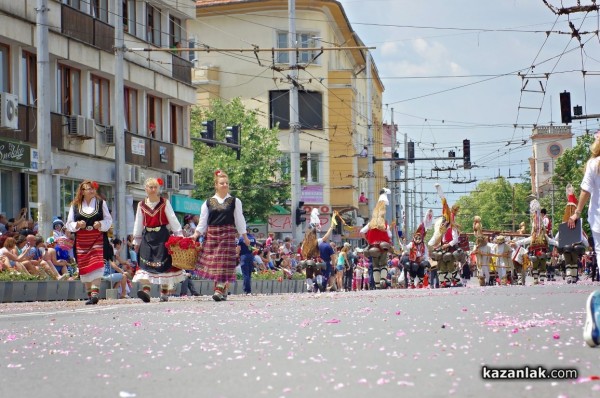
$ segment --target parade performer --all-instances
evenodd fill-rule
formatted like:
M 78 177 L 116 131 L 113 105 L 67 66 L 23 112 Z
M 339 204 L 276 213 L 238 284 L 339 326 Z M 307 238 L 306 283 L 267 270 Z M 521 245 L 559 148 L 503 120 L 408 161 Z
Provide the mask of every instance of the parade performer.
M 369 245 L 367 249 L 368 254 L 371 258 L 373 273 L 373 278 L 376 288 L 383 289 L 387 288 L 387 262 L 388 252 L 392 249 L 391 238 L 391 231 L 385 218 L 386 214 L 386 208 L 389 203 L 387 196 L 391 191 L 384 187 L 380 192 L 380 196 L 375 207 L 370 221 L 360 231 L 362 237 L 366 239 Z
M 534 285 L 541 283 L 543 284 L 546 277 L 546 262 L 549 256 L 549 244 L 556 245 L 556 241 L 547 235 L 547 230 L 544 226 L 539 202 L 535 199 L 530 202 L 530 209 L 532 229 L 530 237 L 519 240 L 516 243 L 521 246 L 528 245 L 528 254 L 532 267 L 532 272 L 534 280 Z
M 492 253 L 495 258 L 495 264 L 497 272 L 497 277 L 499 278 L 500 284 L 504 285 L 508 284 L 508 271 L 510 271 L 511 281 L 513 277 L 512 263 L 511 258 L 512 251 L 510 247 L 506 242 L 506 238 L 502 235 L 498 235 L 495 240 L 495 244 L 493 247 Z
M 578 263 L 579 261 L 585 253 L 587 247 L 589 247 L 589 243 L 582 229 L 577 243 L 559 246 L 558 252 L 562 254 L 565 264 L 565 270 L 566 282 L 569 284 L 578 282 Z M 567 200 L 563 216 L 563 223 L 567 223 L 570 217 L 576 212 L 578 201 L 574 194 L 574 190 L 571 184 L 569 183 L 566 188 Z M 555 239 L 559 242 L 561 242 L 560 233 L 558 233 Z
M 216 301 L 223 301 L 227 299 L 228 284 L 236 280 L 236 245 L 238 234 L 242 236 L 245 244 L 250 247 L 250 241 L 247 236 L 247 228 L 240 199 L 229 195 L 229 177 L 224 171 L 216 170 L 213 177 L 215 189 L 215 195 L 205 201 L 202 206 L 198 225 L 192 237 L 195 241 L 199 237 L 203 238 L 203 251 L 200 256 L 197 264 L 198 274 L 201 278 L 213 280 L 215 284 L 214 291 L 212 298 Z
M 175 284 L 184 281 L 188 275 L 182 270 L 172 266 L 172 259 L 165 244 L 169 238 L 171 230 L 175 236 L 183 236 L 182 228 L 169 201 L 160 196 L 160 189 L 163 183 L 161 178 L 148 178 L 145 182 L 146 199 L 138 203 L 134 224 L 133 233 L 134 246 L 138 254 L 139 267 L 132 281 L 140 283 L 140 288 L 137 293 L 138 297 L 146 303 L 150 302 L 151 284 L 160 285 L 160 302 L 168 301 L 168 294 L 174 288 Z
M 333 250 L 328 242 L 328 240 L 333 231 L 335 224 L 332 222 L 327 232 L 322 238 L 318 238 L 317 233 L 317 228 L 320 228 L 320 221 L 316 220 L 311 222 L 305 233 L 303 241 L 301 245 L 301 258 L 300 265 L 305 270 L 307 291 L 311 292 L 319 290 L 324 292 L 328 280 L 332 270 L 331 261 L 331 257 Z M 317 284 L 317 279 L 320 275 L 319 282 Z
M 458 247 L 459 234 L 458 227 L 454 220 L 459 211 L 460 207 L 456 204 L 450 209 L 440 184 L 435 184 L 437 192 L 441 199 L 442 203 L 442 217 L 438 218 L 435 224 L 434 234 L 428 243 L 430 249 L 433 248 L 432 258 L 438 262 L 438 274 L 441 287 L 448 287 L 457 285 L 456 281 L 452 279 L 452 275 L 456 270 L 454 253 Z
M 480 216 L 474 216 L 473 223 L 473 233 L 475 237 L 475 238 L 482 237 L 483 235 L 482 229 L 481 218 Z
M 527 250 L 520 246 L 519 247 L 514 240 L 509 242 L 509 244 L 512 250 L 511 259 L 513 266 L 513 270 L 514 270 L 511 282 L 514 284 L 523 285 L 525 284 L 525 275 L 529 262 L 527 254 Z
M 112 225 L 112 218 L 106 203 L 97 193 L 98 185 L 97 181 L 84 180 L 79 186 L 69 211 L 66 224 L 67 229 L 75 235 L 74 244 L 74 255 L 78 265 L 80 278 L 85 285 L 88 297 L 85 305 L 94 305 L 98 303 L 101 279 L 104 273 L 104 262 L 112 249 L 106 233 Z
M 489 283 L 490 279 L 490 264 L 492 253 L 492 245 L 488 243 L 486 236 L 481 236 L 476 239 L 475 248 L 471 254 L 475 254 L 477 270 L 478 270 L 478 278 L 480 286 L 485 286 Z
M 430 267 L 427 248 L 423 240 L 428 228 L 423 221 L 413 235 L 413 239 L 406 247 L 407 256 L 403 256 L 403 266 L 408 269 L 410 279 L 407 286 L 412 289 L 416 288 L 423 288 L 423 281 L 425 274 L 425 270 Z M 429 212 L 434 213 L 430 209 Z

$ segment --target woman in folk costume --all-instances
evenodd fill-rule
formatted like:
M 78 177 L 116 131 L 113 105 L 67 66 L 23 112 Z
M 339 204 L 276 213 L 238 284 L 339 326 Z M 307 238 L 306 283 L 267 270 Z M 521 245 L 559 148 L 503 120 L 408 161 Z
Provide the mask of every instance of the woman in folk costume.
M 66 225 L 67 229 L 74 234 L 74 255 L 78 264 L 80 279 L 84 283 L 89 298 L 86 304 L 93 305 L 98 304 L 100 283 L 104 272 L 104 261 L 112 249 L 106 233 L 112 225 L 112 218 L 105 201 L 97 194 L 98 185 L 96 181 L 84 180 L 79 186 L 75 197 L 69 210 Z
M 534 280 L 534 285 L 544 282 L 546 275 L 546 262 L 549 257 L 549 244 L 556 245 L 557 241 L 549 237 L 543 223 L 540 204 L 535 198 L 530 204 L 530 211 L 532 219 L 532 231 L 530 237 L 519 240 L 516 243 L 521 246 L 528 245 L 528 253 L 529 259 L 532 265 L 532 272 Z
M 429 247 L 433 248 L 435 259 L 438 264 L 438 274 L 441 287 L 445 287 L 456 286 L 456 281 L 452 279 L 452 274 L 456 271 L 455 258 L 453 254 L 458 248 L 459 233 L 458 226 L 455 222 L 455 218 L 460 208 L 457 204 L 450 209 L 440 184 L 435 183 L 435 187 L 442 201 L 442 217 L 438 218 L 435 224 L 434 234 L 428 243 Z
M 508 285 L 507 271 L 511 271 L 511 281 L 513 277 L 511 256 L 512 250 L 506 242 L 506 238 L 502 235 L 498 235 L 495 240 L 495 245 L 493 245 L 492 253 L 496 260 L 496 268 L 498 277 L 502 285 Z
M 392 235 L 388 224 L 385 219 L 386 213 L 386 208 L 389 203 L 387 196 L 391 191 L 384 187 L 380 192 L 380 196 L 377 203 L 374 208 L 371 221 L 360 230 L 360 234 L 366 239 L 369 245 L 367 252 L 371 258 L 373 273 L 373 280 L 377 288 L 387 288 L 387 259 L 389 250 L 392 248 L 391 239 Z
M 160 285 L 160 302 L 168 301 L 168 293 L 173 289 L 175 284 L 185 280 L 186 276 L 184 271 L 172 266 L 172 259 L 165 245 L 170 235 L 170 230 L 177 236 L 183 236 L 182 228 L 169 201 L 160 196 L 160 188 L 163 184 L 162 179 L 148 178 L 145 183 L 146 198 L 138 204 L 134 223 L 133 236 L 135 248 L 139 249 L 138 256 L 139 267 L 134 276 L 133 282 L 140 282 L 141 288 L 137 293 L 138 297 L 146 303 L 150 302 L 151 283 Z
M 228 284 L 236 280 L 236 249 L 237 237 L 241 235 L 246 245 L 250 247 L 250 242 L 247 236 L 246 222 L 243 213 L 241 200 L 230 195 L 228 174 L 220 170 L 216 170 L 214 174 L 215 194 L 203 203 L 198 224 L 192 238 L 204 237 L 203 253 L 199 256 L 199 260 L 197 265 L 198 273 L 201 278 L 209 279 L 215 281 L 214 293 L 212 297 L 214 301 L 223 301 L 227 299 Z
M 427 229 L 432 226 L 430 221 L 427 226 L 424 220 L 419 226 L 413 235 L 413 240 L 406 246 L 407 258 L 403 258 L 404 267 L 408 267 L 408 271 L 410 276 L 410 281 L 408 287 L 412 289 L 416 288 L 423 288 L 423 281 L 425 274 L 425 269 L 430 267 L 428 252 L 427 247 L 423 240 L 426 234 Z M 432 220 L 433 211 L 430 209 L 426 218 L 426 220 Z
M 589 247 L 589 243 L 582 228 L 578 241 L 579 243 L 564 245 L 558 250 L 563 256 L 565 263 L 565 274 L 567 283 L 576 283 L 578 280 L 578 261 L 585 253 L 587 247 Z M 563 223 L 567 223 L 570 217 L 574 215 L 578 205 L 578 201 L 574 193 L 574 189 L 570 183 L 566 186 L 567 202 L 563 216 Z M 555 238 L 560 243 L 560 233 L 558 233 Z

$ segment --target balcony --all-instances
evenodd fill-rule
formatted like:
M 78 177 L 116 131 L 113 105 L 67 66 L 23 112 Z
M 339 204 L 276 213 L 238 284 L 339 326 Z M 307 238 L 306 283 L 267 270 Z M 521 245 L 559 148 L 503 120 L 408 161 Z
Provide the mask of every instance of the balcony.
M 64 35 L 91 45 L 111 53 L 113 52 L 114 40 L 115 35 L 113 26 L 107 24 L 65 4 L 61 5 L 61 31 Z

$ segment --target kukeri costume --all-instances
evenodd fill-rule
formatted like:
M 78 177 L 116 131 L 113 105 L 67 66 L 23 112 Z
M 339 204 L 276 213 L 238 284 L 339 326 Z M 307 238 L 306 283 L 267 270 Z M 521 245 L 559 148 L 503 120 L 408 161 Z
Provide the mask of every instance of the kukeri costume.
M 377 288 L 387 288 L 387 262 L 388 252 L 392 249 L 391 236 L 391 232 L 388 224 L 385 219 L 386 211 L 386 207 L 389 203 L 387 195 L 391 193 L 386 187 L 380 193 L 379 199 L 373 211 L 372 217 L 368 224 L 362 228 L 360 232 L 365 238 L 369 244 L 367 251 L 367 255 L 371 257 L 373 272 L 373 280 Z
M 457 258 L 465 256 L 463 251 L 458 248 L 459 235 L 458 226 L 454 221 L 455 216 L 459 208 L 455 205 L 452 210 L 450 208 L 439 184 L 435 184 L 438 194 L 441 198 L 442 202 L 442 216 L 436 221 L 434 234 L 428 243 L 429 247 L 433 248 L 431 258 L 437 262 L 438 274 L 441 287 L 457 286 L 458 279 L 452 277 L 457 274 L 455 262 Z
M 516 243 L 521 246 L 528 246 L 528 253 L 529 259 L 532 265 L 532 272 L 534 280 L 534 285 L 545 282 L 546 274 L 546 262 L 550 257 L 549 244 L 556 245 L 556 241 L 547 235 L 546 229 L 544 226 L 540 211 L 540 206 L 538 201 L 534 199 L 530 204 L 530 211 L 532 219 L 532 229 L 531 236 L 527 238 L 519 240 Z
M 425 270 L 430 267 L 428 251 L 423 239 L 429 226 L 431 226 L 431 222 L 426 226 L 427 221 L 423 221 L 419 226 L 413 235 L 413 238 L 411 242 L 407 244 L 405 254 L 402 258 L 402 262 L 405 269 L 407 269 L 410 276 L 408 287 L 412 289 L 416 288 L 423 288 L 423 280 L 425 276 Z M 432 220 L 433 211 L 429 209 L 427 220 Z

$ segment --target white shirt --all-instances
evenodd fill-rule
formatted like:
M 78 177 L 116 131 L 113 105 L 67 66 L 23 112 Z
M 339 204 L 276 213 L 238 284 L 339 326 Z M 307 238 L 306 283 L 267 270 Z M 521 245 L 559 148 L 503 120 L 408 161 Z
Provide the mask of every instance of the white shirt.
M 105 232 L 109 230 L 112 224 L 112 217 L 109 211 L 105 200 L 102 204 L 103 214 L 103 220 L 100 221 L 101 225 L 100 231 Z M 80 208 L 80 212 L 84 214 L 92 214 L 96 209 L 96 198 L 92 198 L 90 202 L 86 203 L 85 199 L 83 199 Z M 80 229 L 76 225 L 77 223 L 74 219 L 74 211 L 73 206 L 71 206 L 68 214 L 67 221 L 65 224 L 66 228 L 71 232 L 76 232 Z
M 243 217 L 242 202 L 237 198 L 235 198 L 234 220 L 237 232 L 241 235 L 245 234 L 247 230 L 244 215 Z M 201 207 L 200 215 L 198 225 L 195 230 L 200 234 L 204 235 L 208 227 L 208 210 L 207 201 L 205 201 Z M 232 196 L 228 193 L 225 198 L 220 198 L 219 196 L 215 195 L 211 198 L 215 198 L 219 204 L 223 204 L 225 200 Z
M 172 230 L 174 235 L 179 236 L 183 236 L 181 225 L 174 212 L 169 200 L 165 199 L 165 207 L 164 211 L 166 216 L 169 223 L 167 227 Z M 135 218 L 133 231 L 134 243 L 135 245 L 139 245 L 141 243 L 143 228 L 144 228 L 143 221 L 143 216 L 140 204 L 138 205 Z M 159 201 L 153 202 L 148 201 L 148 199 L 144 199 L 147 206 L 153 209 L 158 205 Z
M 591 194 L 588 212 L 588 220 L 591 230 L 597 233 L 600 233 L 600 197 L 599 193 L 600 185 L 600 175 L 598 171 L 600 159 L 599 156 L 588 161 L 585 168 L 585 172 L 581 184 L 581 189 L 590 193 Z

